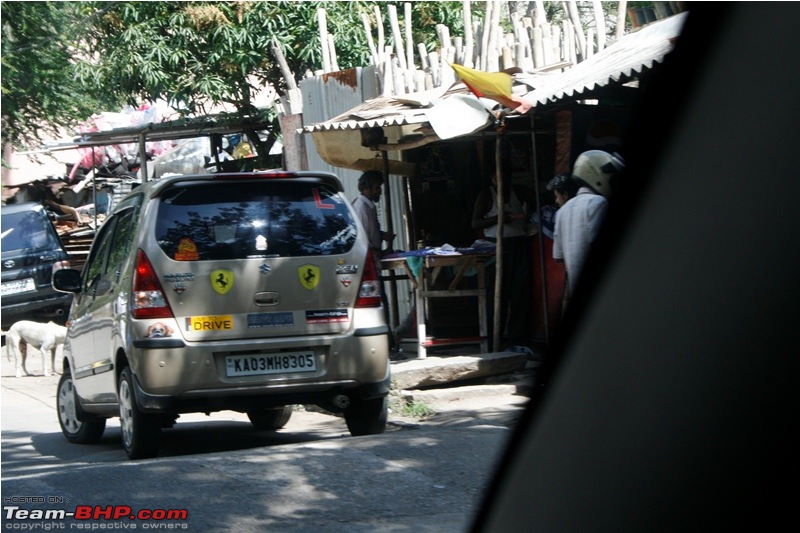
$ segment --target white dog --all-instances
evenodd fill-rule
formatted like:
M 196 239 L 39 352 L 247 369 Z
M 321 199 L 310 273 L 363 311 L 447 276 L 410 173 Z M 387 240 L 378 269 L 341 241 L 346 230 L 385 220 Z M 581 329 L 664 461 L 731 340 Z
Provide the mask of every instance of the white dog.
M 16 377 L 21 377 L 23 369 L 26 375 L 31 375 L 26 369 L 27 346 L 31 345 L 41 352 L 43 360 L 43 372 L 45 377 L 52 374 L 57 350 L 61 350 L 65 341 L 67 328 L 51 322 L 43 323 L 28 321 L 18 321 L 11 326 L 6 335 L 7 353 L 9 360 L 14 357 Z

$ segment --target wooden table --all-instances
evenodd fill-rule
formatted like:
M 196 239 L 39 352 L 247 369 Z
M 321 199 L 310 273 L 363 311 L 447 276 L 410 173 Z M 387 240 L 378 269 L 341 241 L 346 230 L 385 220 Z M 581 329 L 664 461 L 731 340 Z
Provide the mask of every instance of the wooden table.
M 382 268 L 386 270 L 403 270 L 410 280 L 415 291 L 418 347 L 418 358 L 425 358 L 429 347 L 445 345 L 468 344 L 480 344 L 480 353 L 488 353 L 488 334 L 484 269 L 486 261 L 495 257 L 494 253 L 481 253 L 477 254 L 445 255 L 421 255 L 422 263 L 420 272 L 415 277 L 404 255 L 381 260 Z M 465 297 L 477 297 L 479 316 L 479 333 L 477 337 L 464 337 L 448 339 L 436 339 L 427 336 L 427 323 L 430 312 L 429 303 L 431 298 L 454 297 Z M 452 267 L 457 272 L 447 289 L 432 289 L 444 267 Z M 459 287 L 465 275 L 472 268 L 477 269 L 477 289 L 460 289 Z

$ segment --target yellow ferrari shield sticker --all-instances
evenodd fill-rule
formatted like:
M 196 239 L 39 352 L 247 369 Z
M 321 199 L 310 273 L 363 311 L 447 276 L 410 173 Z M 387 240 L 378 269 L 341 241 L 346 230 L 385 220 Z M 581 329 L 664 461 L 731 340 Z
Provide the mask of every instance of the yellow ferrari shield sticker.
M 210 273 L 210 277 L 212 288 L 219 294 L 223 295 L 230 291 L 233 285 L 234 279 L 234 274 L 231 270 L 223 269 L 216 269 Z
M 317 287 L 319 282 L 320 268 L 315 265 L 307 264 L 298 268 L 298 273 L 301 285 L 308 290 L 312 290 Z

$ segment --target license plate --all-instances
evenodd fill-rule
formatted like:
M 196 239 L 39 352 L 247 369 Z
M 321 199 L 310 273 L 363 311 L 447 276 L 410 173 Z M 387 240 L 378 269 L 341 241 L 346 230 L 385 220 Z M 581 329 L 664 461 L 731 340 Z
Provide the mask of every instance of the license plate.
M 2 283 L 2 287 L 0 295 L 7 295 L 35 291 L 36 289 L 35 282 L 31 277 L 26 279 L 11 281 Z
M 260 354 L 241 356 L 226 356 L 226 375 L 230 377 L 264 375 L 305 372 L 312 372 L 316 370 L 316 360 L 313 352 L 284 352 L 272 354 Z

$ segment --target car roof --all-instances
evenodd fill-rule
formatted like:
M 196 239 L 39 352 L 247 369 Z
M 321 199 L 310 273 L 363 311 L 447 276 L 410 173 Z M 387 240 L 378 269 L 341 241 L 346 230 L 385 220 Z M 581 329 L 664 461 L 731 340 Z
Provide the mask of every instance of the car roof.
M 44 207 L 40 204 L 36 202 L 23 202 L 25 203 L 4 204 L 0 213 L 3 214 L 11 214 L 28 211 L 45 211 Z
M 179 175 L 170 176 L 147 182 L 136 188 L 131 192 L 145 190 L 152 196 L 157 196 L 165 189 L 176 184 L 186 182 L 233 180 L 251 180 L 255 179 L 272 180 L 285 180 L 324 183 L 340 192 L 345 192 L 342 183 L 335 174 L 324 171 L 298 171 L 270 170 L 269 171 L 213 173 L 203 174 Z

